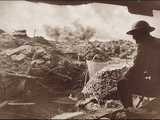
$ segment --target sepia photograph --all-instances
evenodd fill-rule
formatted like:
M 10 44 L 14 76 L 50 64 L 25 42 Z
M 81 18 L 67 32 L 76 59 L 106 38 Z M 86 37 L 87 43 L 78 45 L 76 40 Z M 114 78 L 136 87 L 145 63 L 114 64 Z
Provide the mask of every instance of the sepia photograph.
M 131 119 L 160 119 L 160 21 L 160 0 L 0 0 L 0 119 L 48 119 L 52 120 L 61 119 L 104 119 L 108 120 Z

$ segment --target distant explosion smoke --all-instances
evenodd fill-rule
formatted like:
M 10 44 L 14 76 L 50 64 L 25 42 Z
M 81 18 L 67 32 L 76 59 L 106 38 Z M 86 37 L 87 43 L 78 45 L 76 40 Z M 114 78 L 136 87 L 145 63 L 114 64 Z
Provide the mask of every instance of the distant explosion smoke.
M 89 26 L 84 27 L 84 26 L 76 22 L 75 22 L 70 26 L 66 26 L 62 27 L 56 26 L 57 27 L 52 27 L 48 25 L 45 25 L 44 28 L 47 36 L 57 41 L 70 41 L 68 42 L 83 41 L 88 40 L 95 35 L 96 31 L 95 29 Z

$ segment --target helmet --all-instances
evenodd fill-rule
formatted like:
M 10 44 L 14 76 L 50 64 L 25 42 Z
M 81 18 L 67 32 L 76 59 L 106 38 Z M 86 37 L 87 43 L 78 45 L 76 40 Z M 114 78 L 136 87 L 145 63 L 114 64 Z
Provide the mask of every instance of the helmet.
M 155 28 L 150 26 L 146 21 L 141 20 L 141 21 L 136 22 L 132 27 L 132 30 L 128 31 L 127 34 L 132 35 L 137 31 L 142 31 L 151 32 L 155 30 Z

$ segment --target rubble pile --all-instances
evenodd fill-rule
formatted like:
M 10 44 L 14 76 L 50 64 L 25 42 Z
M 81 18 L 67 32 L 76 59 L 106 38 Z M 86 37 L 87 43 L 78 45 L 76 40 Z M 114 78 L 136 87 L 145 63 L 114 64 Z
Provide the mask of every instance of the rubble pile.
M 136 54 L 136 50 L 137 48 L 135 43 L 129 41 L 123 40 L 116 40 L 118 41 L 114 41 L 102 42 L 96 41 L 92 42 L 92 45 L 88 46 L 85 51 L 86 51 L 85 55 L 87 60 L 93 60 L 94 56 L 95 57 L 95 61 L 100 62 L 104 62 L 112 60 L 110 59 L 114 57 L 115 57 L 123 59 L 133 59 Z
M 124 59 L 131 59 L 135 56 L 136 52 L 136 44 L 130 41 L 124 40 L 114 40 L 105 42 L 101 42 L 96 39 L 95 34 L 96 33 L 95 29 L 90 27 L 91 26 L 84 26 L 78 22 L 76 21 L 72 23 L 71 26 L 58 27 L 58 26 L 53 28 L 50 26 L 45 26 L 46 32 L 47 35 L 53 39 L 55 39 L 57 44 L 57 49 L 59 49 L 62 51 L 68 51 L 68 53 L 74 53 L 80 56 L 80 60 L 84 61 L 89 60 L 93 60 L 100 62 L 105 62 L 111 60 L 111 57 L 116 57 Z
M 39 77 L 43 78 L 45 82 L 47 81 L 50 88 L 53 85 L 59 84 L 62 86 L 56 86 L 64 89 L 68 88 L 70 89 L 77 88 L 82 89 L 84 82 L 85 76 L 83 75 L 87 68 L 85 61 L 88 60 L 93 60 L 100 62 L 112 61 L 111 57 L 120 57 L 120 55 L 124 53 L 125 55 L 132 54 L 133 51 L 135 51 L 135 45 L 132 43 L 123 41 L 101 42 L 93 41 L 95 42 L 88 41 L 94 34 L 94 30 L 88 27 L 84 27 L 76 24 L 75 27 L 75 31 L 65 31 L 63 27 L 62 29 L 63 32 L 59 31 L 60 36 L 65 33 L 66 37 L 63 39 L 60 37 L 57 38 L 57 41 L 51 42 L 39 36 L 31 37 L 27 36 L 27 30 L 17 30 L 11 34 L 5 33 L 0 34 L 0 40 L 1 38 L 0 51 L 1 56 L 0 59 L 0 71 L 6 71 L 12 73 L 28 75 Z M 68 36 L 73 32 L 72 37 L 76 35 L 75 41 Z M 128 53 L 128 47 L 134 48 Z M 50 33 L 58 31 L 52 30 L 51 29 Z M 79 34 L 78 30 L 79 31 L 84 34 Z M 73 84 L 75 87 L 70 88 Z
M 105 46 L 106 50 L 108 51 L 110 56 L 113 57 L 117 57 L 123 59 L 133 59 L 136 54 L 137 47 L 136 44 L 130 41 L 125 40 L 121 40 L 113 41 L 115 40 L 107 42 L 106 41 Z
M 47 67 L 48 65 L 49 67 L 52 62 L 51 56 L 51 52 L 47 49 L 41 46 L 37 45 L 23 45 L 21 46 L 16 48 L 12 48 L 4 50 L 1 53 L 1 57 L 0 61 L 1 65 L 1 69 L 14 72 L 25 74 L 27 74 L 27 70 L 32 66 L 34 68 L 41 68 L 43 67 L 42 64 L 46 66 Z
M 80 87 L 82 82 L 81 78 L 82 74 L 86 68 L 86 66 L 84 62 L 80 62 L 69 58 L 67 56 L 68 53 L 63 52 L 56 48 L 56 44 L 47 40 L 42 37 L 37 36 L 35 37 L 28 37 L 25 32 L 25 35 L 24 32 L 26 31 L 17 31 L 12 35 L 5 33 L 0 36 L 1 42 L 2 43 L 0 47 L 1 50 L 0 55 L 0 71 L 6 72 L 10 74 L 15 74 L 15 76 L 21 76 L 21 79 L 28 79 L 28 75 L 30 78 L 30 76 L 37 77 L 41 79 L 41 83 L 48 87 L 47 89 L 51 88 L 52 89 L 63 90 L 64 92 L 64 89 L 68 95 L 67 91 L 71 91 L 71 89 L 76 89 Z M 5 42 L 7 46 L 3 46 Z M 23 34 L 20 33 L 23 32 Z

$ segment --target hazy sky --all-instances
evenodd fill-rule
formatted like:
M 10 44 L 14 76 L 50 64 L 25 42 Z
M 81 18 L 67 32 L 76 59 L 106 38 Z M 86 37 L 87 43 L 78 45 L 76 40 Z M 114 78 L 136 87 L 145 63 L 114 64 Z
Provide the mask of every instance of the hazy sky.
M 44 29 L 44 25 L 56 26 L 58 25 L 62 26 L 69 25 L 75 21 L 76 20 L 77 20 L 83 25 L 88 25 L 96 29 L 97 32 L 96 35 L 99 38 L 106 39 L 130 39 L 130 36 L 126 35 L 125 33 L 129 30 L 130 30 L 132 24 L 138 20 L 139 20 L 143 19 L 148 21 L 152 26 L 156 27 L 156 31 L 152 33 L 160 38 L 160 26 L 159 22 L 160 18 L 160 13 L 156 11 L 154 11 L 154 17 L 151 17 L 131 14 L 128 12 L 127 7 L 119 6 L 115 5 L 101 4 L 97 4 L 97 3 L 85 5 L 73 6 L 66 6 L 50 5 L 42 3 L 35 3 L 24 1 L 0 1 L 0 28 L 3 29 L 8 32 L 11 32 L 15 30 L 21 29 L 25 29 L 27 30 L 29 35 L 33 35 L 33 32 L 35 28 L 37 31 L 37 35 L 40 35 L 46 37 L 46 35 Z

